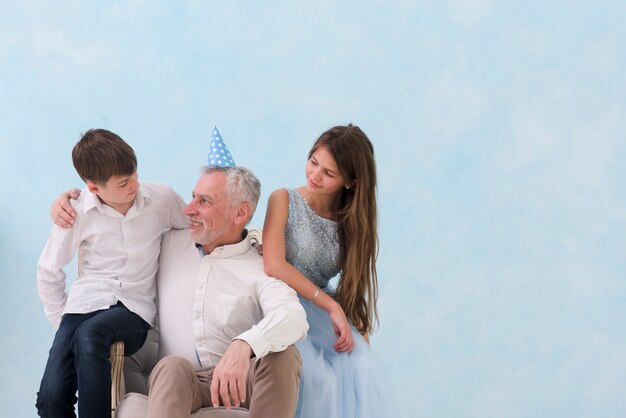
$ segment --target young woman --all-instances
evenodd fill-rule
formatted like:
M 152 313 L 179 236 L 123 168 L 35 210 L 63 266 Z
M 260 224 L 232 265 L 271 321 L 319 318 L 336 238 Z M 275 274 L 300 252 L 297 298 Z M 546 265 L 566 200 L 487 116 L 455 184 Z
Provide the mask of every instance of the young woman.
M 295 189 L 280 189 L 273 192 L 269 199 L 263 234 L 263 255 L 266 273 L 282 280 L 296 290 L 307 313 L 310 328 L 307 339 L 297 345 L 302 357 L 303 367 L 297 417 L 388 417 L 391 399 L 383 395 L 384 385 L 379 365 L 371 355 L 368 338 L 377 321 L 377 290 L 376 259 L 378 250 L 376 192 L 376 171 L 372 144 L 360 128 L 351 125 L 337 126 L 323 133 L 310 150 L 305 168 L 306 185 Z M 328 289 L 329 279 L 340 274 L 336 290 Z

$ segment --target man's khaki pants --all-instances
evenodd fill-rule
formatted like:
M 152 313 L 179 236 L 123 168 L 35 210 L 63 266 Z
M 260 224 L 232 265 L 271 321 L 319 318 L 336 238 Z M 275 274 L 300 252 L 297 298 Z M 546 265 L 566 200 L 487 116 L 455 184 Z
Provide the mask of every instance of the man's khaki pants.
M 301 369 L 301 359 L 298 351 L 293 345 L 281 352 L 269 354 L 258 360 L 252 360 L 247 379 L 246 403 L 241 406 L 249 409 L 249 417 L 254 418 L 260 417 L 293 418 L 296 409 Z M 179 418 L 190 417 L 191 412 L 203 407 L 211 406 L 210 386 L 214 369 L 196 371 L 189 361 L 180 357 L 168 356 L 159 361 L 149 377 L 148 418 Z

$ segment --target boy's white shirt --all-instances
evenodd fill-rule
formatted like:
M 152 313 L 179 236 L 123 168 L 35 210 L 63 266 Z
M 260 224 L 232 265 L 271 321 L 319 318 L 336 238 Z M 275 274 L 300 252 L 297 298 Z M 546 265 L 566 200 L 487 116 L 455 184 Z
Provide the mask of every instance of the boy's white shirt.
M 69 313 L 88 313 L 107 308 L 119 301 L 154 327 L 156 311 L 155 301 L 156 291 L 155 277 L 157 269 L 162 235 L 170 229 L 183 229 L 188 227 L 188 220 L 184 213 L 185 202 L 169 185 L 141 182 L 134 203 L 125 216 L 100 201 L 97 196 L 84 189 L 77 200 L 71 202 L 76 212 L 75 225 L 71 228 L 65 229 L 54 226 L 39 260 L 37 279 L 38 290 L 47 316 L 55 329 L 59 327 L 62 315 Z M 81 273 L 72 284 L 69 295 L 65 292 L 66 282 L 63 267 L 71 261 L 77 251 L 81 252 Z

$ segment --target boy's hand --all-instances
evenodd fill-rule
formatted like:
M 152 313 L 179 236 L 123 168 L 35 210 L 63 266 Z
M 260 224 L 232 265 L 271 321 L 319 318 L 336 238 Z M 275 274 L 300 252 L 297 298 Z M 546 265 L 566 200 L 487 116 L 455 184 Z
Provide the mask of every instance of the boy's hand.
M 70 190 L 61 194 L 52 204 L 50 212 L 50 217 L 55 224 L 63 228 L 68 228 L 72 227 L 75 221 L 74 219 L 76 215 L 75 211 L 68 200 L 73 199 L 77 199 L 80 194 L 80 190 L 76 189 L 70 189 Z

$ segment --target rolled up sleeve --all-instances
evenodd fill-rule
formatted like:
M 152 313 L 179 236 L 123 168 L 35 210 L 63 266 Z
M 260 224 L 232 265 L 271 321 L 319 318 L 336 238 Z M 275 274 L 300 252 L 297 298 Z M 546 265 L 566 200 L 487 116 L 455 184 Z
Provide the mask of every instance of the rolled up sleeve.
M 258 289 L 259 302 L 264 316 L 261 321 L 235 338 L 245 341 L 249 344 L 258 359 L 270 353 L 283 351 L 289 346 L 304 339 L 308 328 L 305 312 L 298 299 L 295 291 L 283 282 L 269 277 L 267 279 L 259 282 Z

